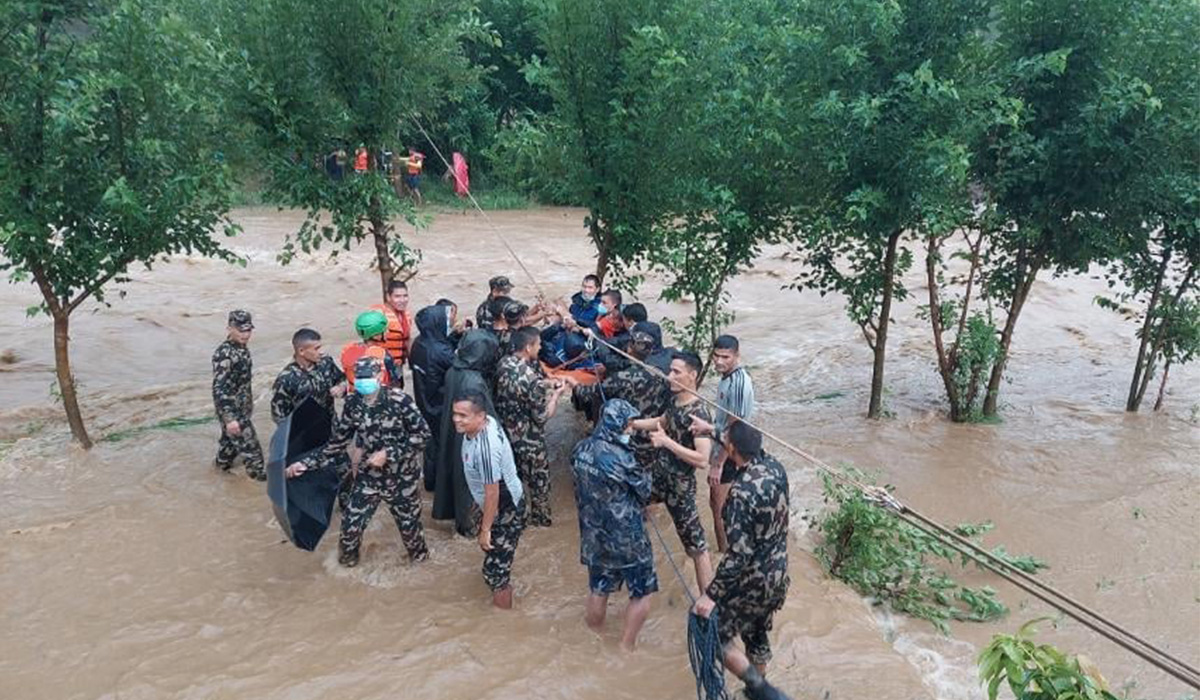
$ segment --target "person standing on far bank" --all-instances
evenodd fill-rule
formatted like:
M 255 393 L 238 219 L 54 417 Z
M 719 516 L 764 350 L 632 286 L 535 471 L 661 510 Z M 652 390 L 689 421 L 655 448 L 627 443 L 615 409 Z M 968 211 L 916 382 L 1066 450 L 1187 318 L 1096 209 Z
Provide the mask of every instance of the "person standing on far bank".
M 231 470 L 237 457 L 241 455 L 247 476 L 259 481 L 266 481 L 266 474 L 262 451 L 253 423 L 252 360 L 248 345 L 254 326 L 249 312 L 239 309 L 228 313 L 227 339 L 219 345 L 212 357 L 213 375 L 212 392 L 216 413 L 221 426 L 221 433 L 215 465 L 223 471 Z

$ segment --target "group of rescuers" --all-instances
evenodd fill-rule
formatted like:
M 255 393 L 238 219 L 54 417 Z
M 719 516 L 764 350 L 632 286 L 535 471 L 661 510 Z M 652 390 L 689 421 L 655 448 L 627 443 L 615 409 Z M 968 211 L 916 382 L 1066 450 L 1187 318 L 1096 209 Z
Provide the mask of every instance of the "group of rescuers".
M 381 502 L 389 507 L 411 561 L 429 557 L 421 520 L 420 485 L 433 492 L 433 518 L 454 521 L 459 534 L 476 537 L 484 555 L 482 574 L 498 608 L 512 608 L 510 576 L 515 553 L 524 527 L 550 527 L 550 484 L 545 427 L 564 393 L 595 422 L 593 433 L 575 446 L 570 458 L 580 530 L 581 560 L 589 572 L 586 624 L 597 630 L 604 625 L 608 596 L 625 586 L 630 594 L 621 646 L 632 651 L 658 585 L 646 522 L 651 504 L 664 503 L 694 570 L 701 593 L 693 612 L 707 618 L 716 609 L 725 666 L 745 682 L 750 699 L 786 697 L 764 680 L 773 614 L 783 606 L 789 585 L 787 548 L 789 493 L 786 469 L 763 449 L 761 433 L 748 424 L 755 406 L 751 377 L 740 362 L 739 340 L 726 334 L 715 341 L 711 361 L 720 376 L 715 413 L 696 394 L 702 363 L 697 354 L 663 347 L 659 325 L 648 321 L 643 304 L 623 305 L 618 290 L 600 291 L 600 279 L 589 274 L 569 303 L 540 301 L 532 308 L 513 299 L 507 277 L 491 278 L 489 297 L 479 306 L 474 323 L 459 319 L 455 303 L 444 299 L 415 313 L 419 337 L 413 338 L 407 285 L 392 281 L 384 302 L 356 318 L 358 341 L 344 347 L 340 364 L 322 352 L 321 334 L 307 327 L 294 332 L 293 359 L 274 380 L 271 413 L 277 423 L 287 417 L 308 396 L 335 416 L 328 446 L 285 467 L 287 479 L 321 469 L 334 469 L 341 478 L 339 563 L 356 566 L 365 527 Z M 254 327 L 250 313 L 238 309 L 228 315 L 228 337 L 213 354 L 213 396 L 222 431 L 215 465 L 229 471 L 238 455 L 252 479 L 266 479 L 262 453 L 252 420 L 251 356 L 247 346 Z M 697 472 L 707 472 L 720 561 L 714 570 L 697 504 Z M 565 369 L 586 366 L 602 378 L 598 383 L 579 382 Z M 411 366 L 413 396 L 404 392 L 402 365 Z M 334 399 L 345 398 L 338 415 Z

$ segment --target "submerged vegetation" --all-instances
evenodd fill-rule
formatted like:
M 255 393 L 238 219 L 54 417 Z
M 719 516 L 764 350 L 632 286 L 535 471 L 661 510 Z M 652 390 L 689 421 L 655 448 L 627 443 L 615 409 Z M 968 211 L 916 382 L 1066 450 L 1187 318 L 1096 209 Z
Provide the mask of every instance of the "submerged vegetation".
M 823 537 L 816 554 L 830 574 L 848 584 L 858 592 L 898 612 L 928 621 L 946 634 L 952 621 L 979 622 L 998 620 L 1009 612 L 991 587 L 968 587 L 956 580 L 947 570 L 962 569 L 973 563 L 971 558 L 900 519 L 891 511 L 867 499 L 861 491 L 836 482 L 826 475 L 824 479 L 825 500 L 828 508 L 815 525 Z M 1011 556 L 1001 547 L 991 552 L 1028 574 L 1047 568 L 1046 563 L 1030 556 Z M 990 523 L 960 525 L 955 530 L 959 535 L 976 540 L 993 527 Z

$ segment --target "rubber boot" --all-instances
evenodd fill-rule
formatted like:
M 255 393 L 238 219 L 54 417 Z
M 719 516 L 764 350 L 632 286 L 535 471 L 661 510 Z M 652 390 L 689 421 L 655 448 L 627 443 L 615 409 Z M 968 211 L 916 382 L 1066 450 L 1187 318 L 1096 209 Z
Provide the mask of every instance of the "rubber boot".
M 766 681 L 754 666 L 750 666 L 742 677 L 742 681 L 746 684 L 745 693 L 749 700 L 791 700 L 786 694 Z

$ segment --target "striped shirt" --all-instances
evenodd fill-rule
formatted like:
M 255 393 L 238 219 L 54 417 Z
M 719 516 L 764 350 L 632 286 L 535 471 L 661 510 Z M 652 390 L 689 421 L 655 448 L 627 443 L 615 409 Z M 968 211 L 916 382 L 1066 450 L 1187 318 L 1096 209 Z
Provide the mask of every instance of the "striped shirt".
M 730 422 L 729 416 L 725 410 L 743 420 L 750 420 L 753 415 L 755 401 L 753 383 L 749 374 L 743 367 L 738 366 L 730 373 L 722 377 L 718 385 L 717 400 L 723 411 L 717 411 L 714 423 L 714 439 L 717 447 L 724 441 L 724 433 Z
M 480 507 L 484 505 L 485 492 L 483 487 L 503 481 L 511 496 L 514 504 L 520 503 L 523 493 L 523 487 L 517 473 L 511 446 L 503 430 L 496 419 L 489 415 L 484 429 L 474 437 L 464 435 L 462 443 L 462 460 L 466 482 L 473 498 Z

